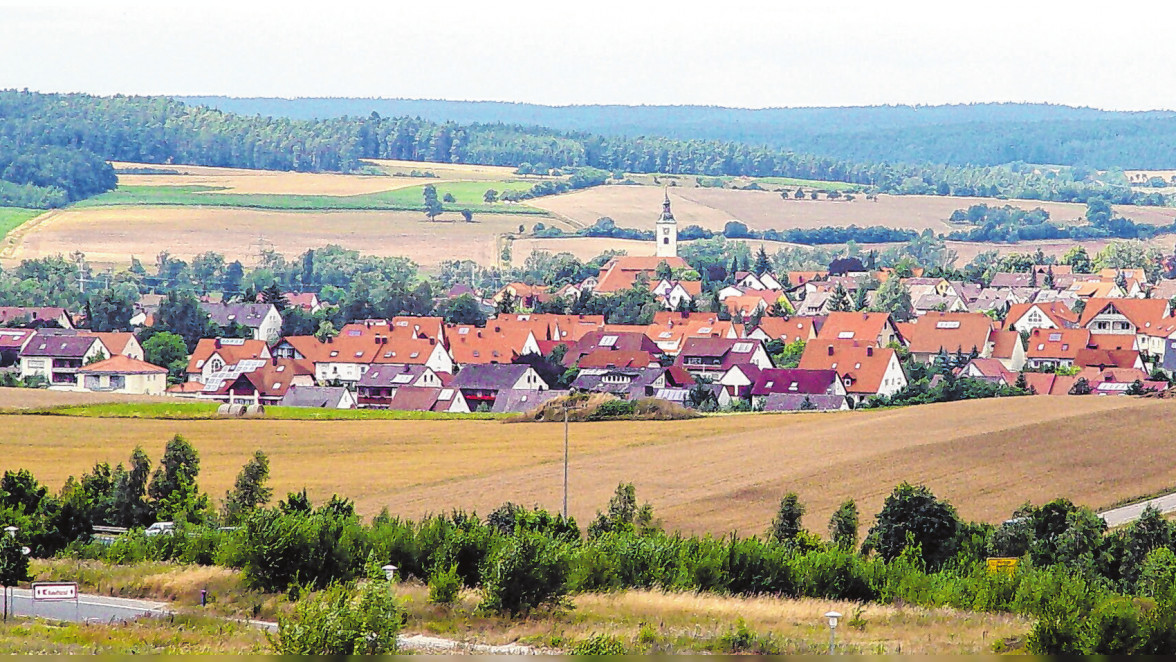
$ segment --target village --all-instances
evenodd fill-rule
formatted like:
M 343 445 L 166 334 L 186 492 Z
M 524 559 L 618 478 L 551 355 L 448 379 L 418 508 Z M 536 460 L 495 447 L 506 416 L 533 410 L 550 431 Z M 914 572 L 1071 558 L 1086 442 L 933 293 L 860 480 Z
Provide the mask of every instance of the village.
M 15 382 L 57 390 L 173 397 L 248 407 L 368 408 L 428 412 L 524 413 L 569 393 L 604 393 L 626 401 L 653 399 L 705 411 L 833 411 L 888 404 L 925 376 L 929 388 L 959 378 L 993 386 L 981 395 L 1119 395 L 1166 391 L 1176 362 L 1176 323 L 1170 304 L 1176 280 L 1149 281 L 1143 268 L 1107 269 L 1083 274 L 1064 264 L 1035 264 L 1026 272 L 995 273 L 986 285 L 926 276 L 922 267 L 903 277 L 893 268 L 867 270 L 858 259 L 838 259 L 828 272 L 733 271 L 730 281 L 717 290 L 718 313 L 693 310 L 702 285 L 678 251 L 677 225 L 667 196 L 656 224 L 657 247 L 655 256 L 615 256 L 595 276 L 556 289 L 514 281 L 491 293 L 456 284 L 446 296 L 476 298 L 478 306 L 494 312 L 483 325 L 453 323 L 440 316 L 395 316 L 389 319 L 354 319 L 329 333 L 282 335 L 283 316 L 274 302 L 224 302 L 202 297 L 199 308 L 215 328 L 245 330 L 230 337 L 201 337 L 189 354 L 182 376 L 147 361 L 137 334 L 152 327 L 162 295 L 145 295 L 136 306 L 133 331 L 89 332 L 84 314 L 59 308 L 0 307 L 0 366 Z M 646 287 L 663 309 L 647 324 L 608 324 L 604 315 L 532 312 L 554 297 L 607 296 Z M 878 308 L 879 292 L 893 279 L 910 304 L 900 316 Z M 287 292 L 280 306 L 312 313 L 329 304 L 313 293 Z M 865 292 L 868 281 L 883 287 Z

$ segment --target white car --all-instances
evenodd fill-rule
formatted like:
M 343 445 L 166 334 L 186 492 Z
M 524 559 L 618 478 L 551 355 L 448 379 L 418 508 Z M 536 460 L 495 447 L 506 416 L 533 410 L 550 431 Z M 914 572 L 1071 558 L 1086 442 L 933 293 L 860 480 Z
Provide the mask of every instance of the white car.
M 145 536 L 168 535 L 173 534 L 174 528 L 174 523 L 169 521 L 167 522 L 156 522 L 149 526 L 144 532 Z

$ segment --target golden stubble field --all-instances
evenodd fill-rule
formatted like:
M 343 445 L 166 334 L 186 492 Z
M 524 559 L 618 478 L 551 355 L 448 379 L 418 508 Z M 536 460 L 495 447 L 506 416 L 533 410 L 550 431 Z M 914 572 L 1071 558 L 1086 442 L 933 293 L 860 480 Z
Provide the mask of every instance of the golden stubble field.
M 34 220 L 35 228 L 21 234 L 3 256 L 11 261 L 83 251 L 88 261 L 100 265 L 127 265 L 133 256 L 150 263 L 163 249 L 182 260 L 209 250 L 221 253 L 229 260 L 240 260 L 248 266 L 257 261 L 259 236 L 276 251 L 291 258 L 309 249 L 335 244 L 371 255 L 408 257 L 423 265 L 434 265 L 449 259 L 473 259 L 489 265 L 497 258 L 497 236 L 518 230 L 519 224 L 531 228 L 537 221 L 569 227 L 553 219 L 522 215 L 498 214 L 476 214 L 474 223 L 450 220 L 427 221 L 420 212 L 352 211 L 303 212 L 209 207 L 168 207 L 126 206 L 67 209 Z
M 1176 401 L 1124 398 L 1036 397 L 962 402 L 882 411 L 832 414 L 726 416 L 675 422 L 580 423 L 571 425 L 571 513 L 583 524 L 604 505 L 619 481 L 634 481 L 641 499 L 651 501 L 667 527 L 691 531 L 755 533 L 766 527 L 783 493 L 796 490 L 809 508 L 807 526 L 822 532 L 831 513 L 844 498 L 856 498 L 868 523 L 894 485 L 904 480 L 924 483 L 954 503 L 965 518 L 999 522 L 1025 501 L 1042 502 L 1061 495 L 1094 507 L 1176 485 L 1176 450 L 1167 431 L 1176 423 Z M 277 495 L 306 486 L 316 501 L 336 492 L 355 499 L 361 513 L 371 515 L 383 508 L 410 517 L 457 508 L 474 509 L 483 514 L 505 501 L 558 509 L 561 503 L 563 426 L 556 424 L 507 424 L 495 421 L 177 421 L 10 416 L 0 418 L 0 471 L 25 466 L 57 490 L 68 475 L 79 475 L 97 461 L 123 462 L 137 443 L 157 461 L 168 438 L 178 432 L 191 439 L 202 455 L 201 486 L 219 499 L 253 450 L 259 448 L 269 453 Z
M 931 196 L 901 196 L 881 195 L 877 201 L 867 201 L 860 195 L 852 202 L 820 200 L 785 200 L 776 192 L 707 188 L 670 188 L 669 193 L 678 225 L 697 225 L 719 231 L 729 220 L 739 220 L 754 229 L 814 228 L 824 226 L 882 226 L 948 233 L 961 227 L 946 222 L 953 211 L 981 203 L 998 206 L 1009 204 L 1026 209 L 1041 207 L 1049 211 L 1052 220 L 1064 223 L 1079 220 L 1085 214 L 1085 204 Z M 664 189 L 647 186 L 604 186 L 531 201 L 532 205 L 586 224 L 591 224 L 606 215 L 623 227 L 650 227 L 659 215 Z M 1176 208 L 1116 206 L 1117 213 L 1140 222 L 1155 224 L 1170 224 L 1176 216 Z

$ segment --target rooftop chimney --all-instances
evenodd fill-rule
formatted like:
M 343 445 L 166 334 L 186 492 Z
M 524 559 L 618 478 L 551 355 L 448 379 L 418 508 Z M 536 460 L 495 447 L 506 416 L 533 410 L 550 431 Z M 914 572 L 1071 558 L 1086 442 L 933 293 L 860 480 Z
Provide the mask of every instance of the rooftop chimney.
M 827 349 L 828 356 L 833 356 L 834 354 L 834 347 L 833 345 L 829 345 Z
M 873 350 L 874 350 L 873 346 L 869 346 L 866 353 L 868 358 L 873 356 Z
M 220 338 L 219 337 L 215 339 L 214 346 L 218 349 L 222 347 L 222 343 Z

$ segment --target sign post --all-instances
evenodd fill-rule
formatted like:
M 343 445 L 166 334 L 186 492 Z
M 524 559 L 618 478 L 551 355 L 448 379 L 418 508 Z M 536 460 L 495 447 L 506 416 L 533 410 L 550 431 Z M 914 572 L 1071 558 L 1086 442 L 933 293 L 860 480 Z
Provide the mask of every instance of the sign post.
M 75 620 L 80 620 L 80 610 L 78 584 L 74 582 L 43 582 L 32 584 L 32 596 L 34 616 L 36 602 L 60 602 L 75 601 Z
M 1018 565 L 1019 559 L 1014 557 L 990 557 L 986 559 L 986 566 L 988 574 L 995 575 L 999 574 L 1008 575 L 1013 575 Z

